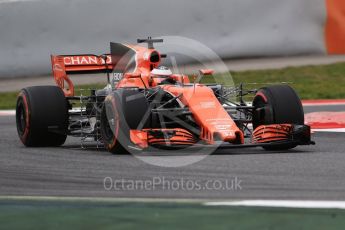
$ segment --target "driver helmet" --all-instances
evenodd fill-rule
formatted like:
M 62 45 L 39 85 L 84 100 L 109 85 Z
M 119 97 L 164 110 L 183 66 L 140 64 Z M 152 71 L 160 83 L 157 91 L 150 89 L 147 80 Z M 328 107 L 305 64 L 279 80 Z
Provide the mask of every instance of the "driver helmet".
M 172 71 L 168 68 L 164 66 L 161 66 L 157 68 L 154 68 L 151 72 L 152 75 L 162 77 L 162 78 L 171 76 L 172 75 Z

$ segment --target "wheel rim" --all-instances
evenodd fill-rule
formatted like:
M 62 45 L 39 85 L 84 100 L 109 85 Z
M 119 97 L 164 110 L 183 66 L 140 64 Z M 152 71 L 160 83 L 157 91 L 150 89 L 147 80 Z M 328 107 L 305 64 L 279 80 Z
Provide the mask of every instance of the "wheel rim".
M 24 107 L 21 103 L 17 111 L 17 119 L 18 129 L 21 135 L 24 133 L 26 125 L 26 116 Z
M 110 108 L 105 105 L 102 117 L 103 121 L 103 129 L 104 139 L 105 143 L 111 147 L 112 147 L 116 144 L 119 130 L 119 119 L 117 111 L 115 106 Z M 111 112 L 110 114 L 108 110 L 112 111 Z
M 272 108 L 268 107 L 270 106 L 270 104 L 266 102 L 266 101 L 261 95 L 257 95 L 254 100 L 253 102 L 253 106 L 255 106 L 255 110 L 253 116 L 253 127 L 254 129 L 261 125 L 269 124 L 273 123 L 273 114 Z
M 29 111 L 28 102 L 26 96 L 22 91 L 19 95 L 17 102 L 16 111 L 16 120 L 17 132 L 19 137 L 23 144 L 24 143 L 26 146 L 28 135 L 29 135 L 30 117 L 29 119 L 30 114 Z
M 254 129 L 259 126 L 263 124 L 265 124 L 265 116 L 264 111 L 262 111 L 267 104 L 266 104 L 264 100 L 261 96 L 257 96 L 254 101 L 255 111 L 256 114 L 254 114 L 253 119 L 253 125 Z

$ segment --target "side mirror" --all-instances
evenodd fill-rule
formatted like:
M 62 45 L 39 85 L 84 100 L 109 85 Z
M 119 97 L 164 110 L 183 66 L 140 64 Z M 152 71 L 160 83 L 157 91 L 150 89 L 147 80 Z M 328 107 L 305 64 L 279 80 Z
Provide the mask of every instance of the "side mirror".
M 199 71 L 201 75 L 212 75 L 214 72 L 214 70 L 210 69 L 200 69 Z

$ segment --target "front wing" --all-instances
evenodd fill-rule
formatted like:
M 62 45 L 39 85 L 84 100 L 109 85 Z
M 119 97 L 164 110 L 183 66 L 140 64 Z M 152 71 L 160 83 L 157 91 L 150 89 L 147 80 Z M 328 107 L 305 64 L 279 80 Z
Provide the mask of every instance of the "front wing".
M 241 144 L 226 143 L 224 142 L 220 143 L 218 142 L 212 145 L 201 143 L 191 137 L 193 136 L 186 130 L 177 129 L 173 132 L 180 134 L 175 137 L 171 131 L 175 129 L 165 130 L 155 130 L 154 132 L 160 133 L 160 137 L 155 137 L 154 142 L 150 142 L 150 135 L 152 135 L 152 130 L 142 130 L 144 131 L 131 130 L 131 137 L 132 143 L 136 144 L 140 148 L 144 149 L 150 146 L 159 147 L 167 147 L 172 149 L 184 147 L 207 148 L 228 149 L 235 148 L 266 147 L 272 147 L 286 145 L 313 145 L 316 143 L 311 140 L 311 133 L 310 126 L 306 125 L 278 124 L 273 125 L 267 125 L 261 126 L 255 129 L 252 137 L 249 143 Z

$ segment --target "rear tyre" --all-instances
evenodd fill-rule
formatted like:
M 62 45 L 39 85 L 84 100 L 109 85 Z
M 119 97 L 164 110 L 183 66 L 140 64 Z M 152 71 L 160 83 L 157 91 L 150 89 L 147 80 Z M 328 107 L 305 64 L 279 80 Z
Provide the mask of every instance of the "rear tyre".
M 106 97 L 103 108 L 101 113 L 100 130 L 102 138 L 105 148 L 110 152 L 116 154 L 125 154 L 131 151 L 128 146 L 132 146 L 130 139 L 130 129 L 137 129 L 141 122 L 144 116 L 148 109 L 148 103 L 143 93 L 142 93 L 137 90 L 132 90 L 120 89 L 115 91 L 110 95 Z M 144 124 L 142 128 L 147 127 Z
M 265 87 L 260 89 L 255 96 L 253 101 L 253 105 L 255 109 L 253 116 L 253 127 L 254 129 L 261 125 L 277 124 L 281 124 L 288 123 L 286 124 L 304 125 L 304 113 L 301 101 L 297 94 L 290 86 L 286 85 L 275 85 L 273 86 Z M 284 145 L 266 146 L 262 148 L 269 150 L 285 150 L 294 148 L 297 144 L 282 144 Z
M 32 87 L 28 87 L 21 90 L 17 98 L 16 111 L 16 119 L 17 131 L 20 139 L 25 146 L 31 147 L 58 146 L 63 145 L 67 137 L 68 115 L 68 105 L 63 92 L 59 87 L 53 86 L 36 86 Z

